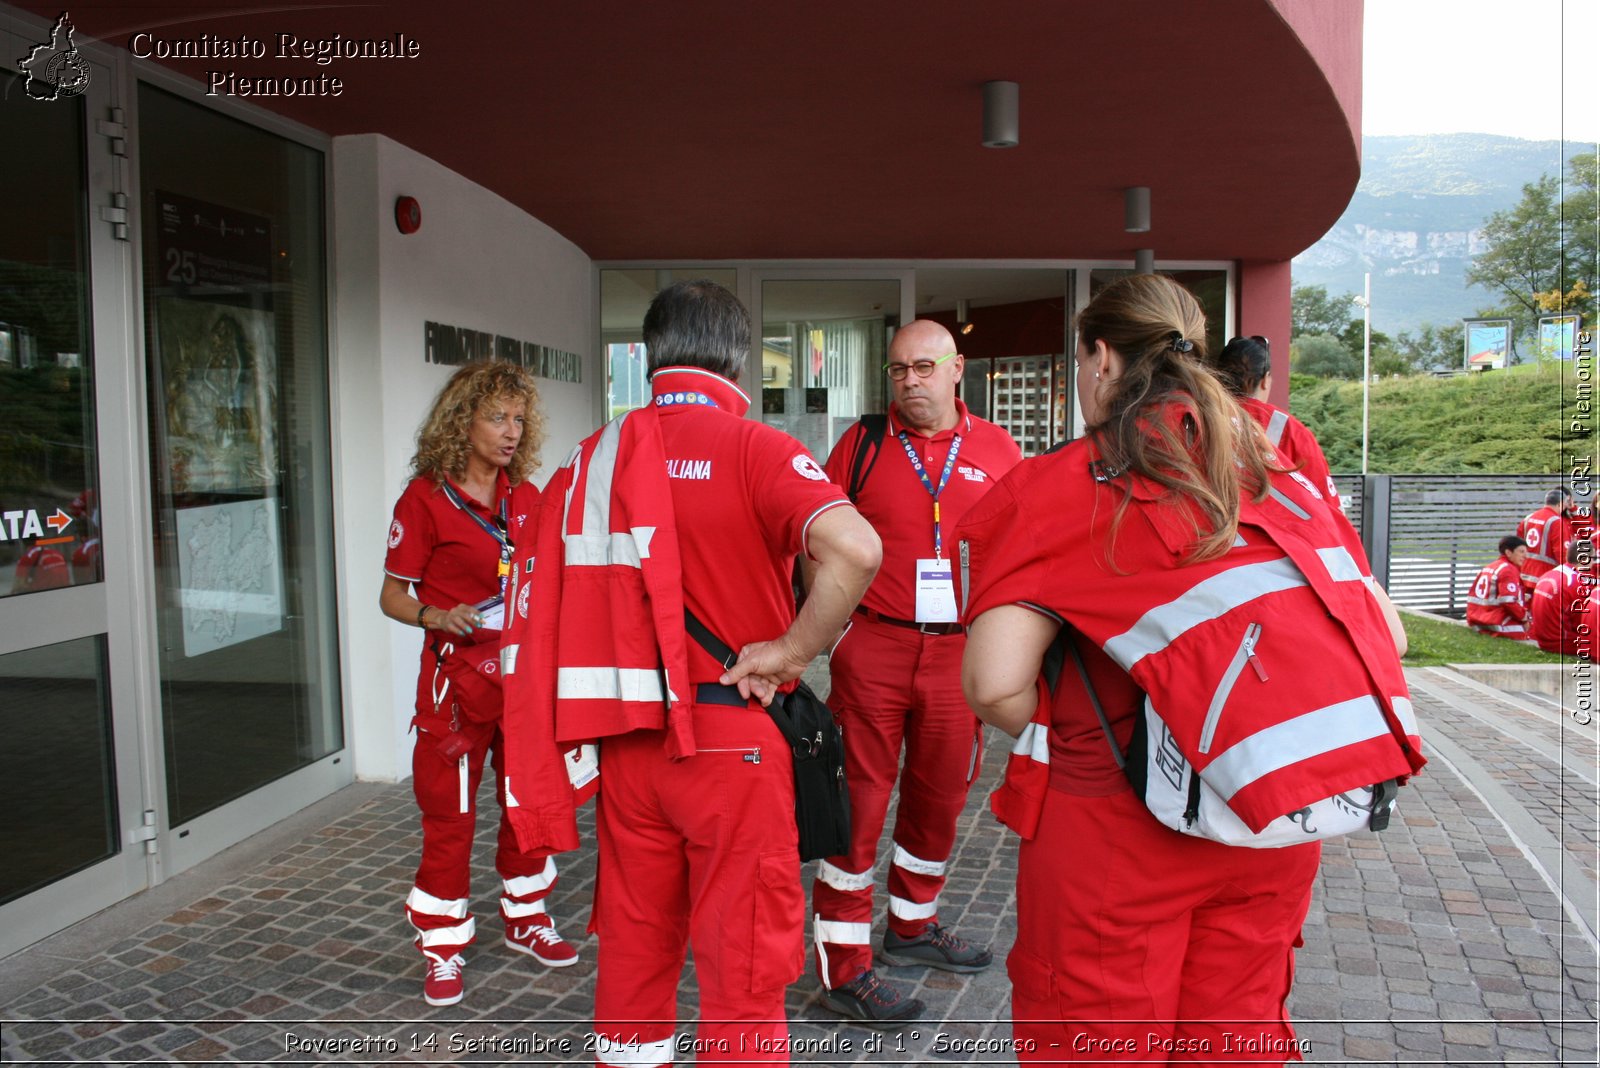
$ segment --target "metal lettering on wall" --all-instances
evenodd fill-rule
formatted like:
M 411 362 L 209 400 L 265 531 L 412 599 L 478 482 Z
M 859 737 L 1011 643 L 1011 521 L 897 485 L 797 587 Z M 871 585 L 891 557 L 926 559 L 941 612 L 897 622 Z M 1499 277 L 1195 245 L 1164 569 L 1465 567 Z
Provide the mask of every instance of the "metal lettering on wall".
M 582 359 L 578 354 L 487 332 L 428 321 L 424 323 L 425 337 L 425 362 L 453 366 L 479 359 L 500 359 L 526 367 L 539 377 L 561 382 L 582 383 Z

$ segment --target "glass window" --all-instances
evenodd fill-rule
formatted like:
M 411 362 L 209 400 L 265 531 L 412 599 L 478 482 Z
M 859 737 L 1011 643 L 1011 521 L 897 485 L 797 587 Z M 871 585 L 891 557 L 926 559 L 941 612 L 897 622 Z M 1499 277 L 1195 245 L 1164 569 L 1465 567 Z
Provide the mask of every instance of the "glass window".
M 144 280 L 161 659 L 160 675 L 170 823 L 178 825 L 337 750 L 343 746 L 334 625 L 324 214 L 324 158 L 321 152 L 217 114 L 147 85 L 140 88 Z
M 0 866 L 0 905 L 119 852 L 105 638 L 95 636 L 0 656 L 0 727 L 9 768 L 0 778 L 0 849 L 7 862 Z
M 1161 270 L 1157 271 L 1184 286 L 1199 302 L 1207 320 L 1207 350 L 1217 353 L 1225 343 L 1227 324 L 1227 271 L 1222 269 L 1191 269 L 1187 270 Z M 1113 280 L 1134 272 L 1130 270 L 1098 268 L 1091 272 L 1091 299 Z
M 606 356 L 608 401 L 607 419 L 644 405 L 649 396 L 646 351 L 642 338 L 642 323 L 649 304 L 657 292 L 678 281 L 707 279 L 736 292 L 737 287 L 736 270 L 688 267 L 672 269 L 607 269 L 600 272 L 600 304 L 601 340 Z
M 8 159 L 27 163 L 0 167 L 0 250 L 0 597 L 101 581 L 92 349 L 88 311 L 86 179 L 82 157 L 84 106 L 82 98 L 40 104 L 19 90 L 0 94 L 0 119 Z M 10 74 L 0 69 L 0 80 L 15 87 Z

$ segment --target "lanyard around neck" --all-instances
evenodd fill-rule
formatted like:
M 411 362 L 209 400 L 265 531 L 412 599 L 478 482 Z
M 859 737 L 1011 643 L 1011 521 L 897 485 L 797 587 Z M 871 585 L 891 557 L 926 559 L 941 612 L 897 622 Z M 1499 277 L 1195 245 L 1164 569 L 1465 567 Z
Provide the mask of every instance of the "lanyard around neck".
M 934 536 L 935 558 L 942 560 L 942 528 L 939 498 L 952 473 L 963 438 L 958 434 L 953 437 L 942 473 L 937 488 L 932 482 L 925 467 L 912 444 L 906 431 L 902 430 L 897 434 L 918 477 L 933 499 Z
M 444 491 L 451 502 L 461 510 L 496 541 L 500 548 L 502 566 L 508 564 L 512 555 L 512 545 L 507 534 L 508 518 L 508 497 L 502 497 L 499 504 L 498 517 L 498 525 L 485 519 L 463 499 L 460 493 L 447 479 L 443 485 Z

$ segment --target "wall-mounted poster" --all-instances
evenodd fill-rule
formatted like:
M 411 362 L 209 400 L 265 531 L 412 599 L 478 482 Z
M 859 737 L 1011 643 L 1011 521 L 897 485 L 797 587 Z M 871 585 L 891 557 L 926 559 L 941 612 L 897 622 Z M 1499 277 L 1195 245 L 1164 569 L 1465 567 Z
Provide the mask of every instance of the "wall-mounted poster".
M 1509 365 L 1512 337 L 1512 321 L 1504 319 L 1484 320 L 1464 320 L 1465 366 L 1470 372 L 1505 367 Z
M 1576 346 L 1576 336 L 1581 324 L 1581 316 L 1574 315 L 1544 316 L 1538 320 L 1540 355 L 1546 359 L 1571 360 Z
M 275 429 L 277 425 L 276 364 L 272 312 L 168 295 L 157 299 L 156 308 L 172 493 L 213 493 L 261 495 L 277 483 Z
M 282 629 L 283 603 L 276 496 L 176 510 L 176 522 L 184 655 L 190 658 Z

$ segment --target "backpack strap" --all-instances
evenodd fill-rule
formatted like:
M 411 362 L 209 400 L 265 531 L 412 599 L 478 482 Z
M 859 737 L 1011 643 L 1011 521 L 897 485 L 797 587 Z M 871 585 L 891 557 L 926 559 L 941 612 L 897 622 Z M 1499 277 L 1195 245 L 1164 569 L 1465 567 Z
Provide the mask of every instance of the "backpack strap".
M 1110 746 L 1115 762 L 1119 768 L 1126 769 L 1126 758 L 1119 747 L 1112 728 L 1087 671 L 1081 655 L 1073 638 L 1070 625 L 1064 624 L 1058 634 L 1056 641 L 1064 644 L 1072 659 L 1090 701 Z
M 846 491 L 852 503 L 857 502 L 864 483 L 876 464 L 887 429 L 887 415 L 883 413 L 861 415 L 859 422 L 862 432 L 858 439 Z

